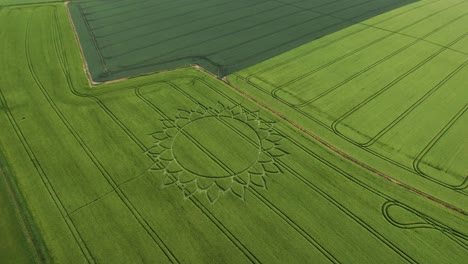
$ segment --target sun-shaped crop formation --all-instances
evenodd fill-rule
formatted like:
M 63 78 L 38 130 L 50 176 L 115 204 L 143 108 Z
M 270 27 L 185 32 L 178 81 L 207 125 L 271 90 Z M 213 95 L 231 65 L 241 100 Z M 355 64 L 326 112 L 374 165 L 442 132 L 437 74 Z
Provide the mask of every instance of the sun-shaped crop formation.
M 147 154 L 153 158 L 154 162 L 152 170 L 162 171 L 164 175 L 163 186 L 175 185 L 179 187 L 187 198 L 196 193 L 204 193 L 210 202 L 214 203 L 223 193 L 230 192 L 242 199 L 248 187 L 267 188 L 267 177 L 282 172 L 277 164 L 277 159 L 287 153 L 279 148 L 280 142 L 283 138 L 273 127 L 274 122 L 268 122 L 261 119 L 258 111 L 252 112 L 239 105 L 227 107 L 218 102 L 214 107 L 205 107 L 199 104 L 195 109 L 187 111 L 181 109 L 174 120 L 162 120 L 163 126 L 162 130 L 151 135 L 156 141 L 155 145 L 148 150 Z

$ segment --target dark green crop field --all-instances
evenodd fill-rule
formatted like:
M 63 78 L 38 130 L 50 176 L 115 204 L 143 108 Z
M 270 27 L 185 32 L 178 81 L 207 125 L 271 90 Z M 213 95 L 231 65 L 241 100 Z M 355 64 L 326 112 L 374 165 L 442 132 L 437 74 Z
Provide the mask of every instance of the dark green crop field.
M 133 0 L 109 1 L 86 1 L 78 0 L 70 3 L 71 12 L 93 79 L 98 82 L 196 64 L 200 65 L 221 77 L 257 63 L 301 45 L 374 16 L 410 3 L 415 0 L 230 0 L 157 0 L 153 1 Z
M 199 1 L 114 1 L 80 0 L 73 3 L 48 3 L 0 6 L 0 263 L 357 263 L 466 263 L 468 259 L 467 125 L 468 71 L 468 0 L 376 1 Z M 187 65 L 195 62 L 228 75 L 225 81 L 193 66 L 119 80 L 114 78 Z M 202 45 L 223 66 L 214 68 L 193 57 L 181 59 L 174 55 L 195 54 Z M 331 17 L 348 22 L 329 31 L 316 31 Z M 94 87 L 86 71 L 86 63 L 96 80 L 113 80 Z M 96 49 L 88 33 L 109 35 L 98 40 L 102 49 Z M 164 28 L 177 22 L 184 30 L 161 33 Z M 221 16 L 230 30 L 223 31 L 213 25 Z M 254 31 L 243 31 L 242 26 L 257 21 Z M 312 38 L 290 42 L 308 32 Z M 80 38 L 75 34 L 70 11 L 74 17 Z M 176 37 L 184 31 L 193 42 Z M 101 51 L 108 72 L 97 57 Z M 157 45 L 158 38 L 168 41 L 164 47 Z M 191 29 L 201 29 L 192 40 Z M 203 33 L 203 24 L 214 30 Z M 194 42 L 193 49 L 183 47 Z M 88 59 L 84 60 L 80 43 Z M 306 21 L 315 18 L 320 24 Z

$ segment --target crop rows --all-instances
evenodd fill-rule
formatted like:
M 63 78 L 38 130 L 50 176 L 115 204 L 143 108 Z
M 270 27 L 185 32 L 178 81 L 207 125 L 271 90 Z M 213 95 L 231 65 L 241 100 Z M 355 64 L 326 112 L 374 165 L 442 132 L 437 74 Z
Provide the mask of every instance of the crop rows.
M 94 1 L 75 1 L 70 4 L 71 13 L 87 59 L 90 71 L 95 81 L 104 81 L 189 65 L 199 64 L 221 77 L 274 56 L 298 46 L 366 19 L 412 2 L 412 0 L 384 0 L 372 1 L 368 0 L 300 1 L 259 0 L 255 1 L 164 1 L 138 1 L 130 5 L 129 1 L 117 2 L 96 5 Z
M 79 50 L 70 27 L 65 9 L 61 4 L 9 9 L 7 13 L 0 10 L 0 21 L 6 25 L 2 32 L 16 44 L 1 43 L 1 55 L 8 61 L 16 61 L 21 67 L 7 68 L 5 63 L 0 65 L 9 78 L 0 80 L 0 101 L 5 111 L 0 112 L 0 119 L 7 126 L 2 126 L 0 144 L 17 182 L 44 238 L 50 256 L 59 263 L 71 259 L 77 262 L 119 262 L 154 261 L 178 263 L 187 262 L 302 262 L 310 260 L 334 263 L 376 261 L 402 262 L 455 261 L 465 252 L 466 239 L 461 221 L 456 213 L 429 203 L 424 199 L 391 185 L 349 162 L 343 161 L 322 147 L 298 134 L 293 128 L 267 111 L 258 111 L 258 106 L 207 74 L 194 69 L 186 69 L 137 78 L 90 89 L 83 70 Z M 273 145 L 263 154 L 269 165 L 263 165 L 266 184 L 255 182 L 245 188 L 245 196 L 240 199 L 228 187 L 214 203 L 206 199 L 202 190 L 187 194 L 188 183 L 180 182 L 163 187 L 164 172 L 150 169 L 156 163 L 167 164 L 148 155 L 154 140 L 150 135 L 156 131 L 177 126 L 176 113 L 188 113 L 197 108 L 203 113 L 213 117 L 228 109 L 240 109 L 246 115 L 239 119 L 247 128 L 252 121 L 277 137 L 269 142 Z M 389 202 L 406 209 L 412 217 L 422 217 L 437 228 L 420 230 L 401 228 L 390 211 L 381 211 Z M 223 118 L 217 118 L 221 127 L 228 128 L 247 144 L 259 147 L 244 131 Z M 198 143 L 208 156 L 223 157 L 202 142 Z M 193 173 L 197 182 L 202 174 Z
M 467 22 L 466 1 L 423 1 L 418 5 L 410 6 L 388 14 L 374 23 L 372 19 L 361 25 L 357 25 L 341 32 L 300 48 L 233 75 L 229 78 L 234 84 L 246 89 L 252 87 L 262 94 L 262 98 L 271 98 L 283 104 L 282 109 L 289 108 L 303 119 L 298 124 L 305 124 L 304 117 L 316 123 L 369 153 L 457 192 L 466 188 L 466 168 L 462 164 L 463 157 L 461 151 L 466 145 L 459 132 L 452 132 L 457 136 L 445 139 L 445 145 L 455 147 L 453 154 L 439 152 L 431 155 L 431 160 L 423 159 L 434 145 L 456 124 L 456 117 L 461 117 L 467 104 L 466 99 L 458 94 L 464 94 L 465 73 L 468 55 L 463 49 L 454 48 L 461 43 L 466 43 L 468 32 L 452 30 L 454 26 L 462 27 Z M 414 37 L 409 34 L 431 20 L 438 21 L 438 25 Z M 432 173 L 424 173 L 417 167 L 421 164 Z M 438 34 L 445 37 L 437 42 L 432 37 Z M 421 130 L 414 131 L 413 124 L 417 123 Z M 432 116 L 435 106 L 439 116 Z M 451 36 L 443 32 L 450 28 Z M 308 69 L 301 69 L 306 62 Z M 443 162 L 447 157 L 450 162 Z

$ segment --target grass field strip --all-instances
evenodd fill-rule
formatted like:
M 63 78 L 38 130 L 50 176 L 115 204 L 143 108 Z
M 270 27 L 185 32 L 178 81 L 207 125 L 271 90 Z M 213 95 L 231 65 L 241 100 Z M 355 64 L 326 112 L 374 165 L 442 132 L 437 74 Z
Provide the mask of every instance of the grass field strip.
M 63 3 L 63 0 L 0 0 L 0 6 L 1 8 L 12 7 L 22 6 L 31 5 L 40 5 L 54 3 Z
M 360 71 L 334 86 L 320 95 L 305 103 L 298 105 L 300 108 L 312 102 L 319 99 L 325 95 L 349 82 L 358 76 L 368 71 L 377 65 L 396 55 L 417 43 L 417 40 L 392 53 L 390 56 L 385 57 L 379 61 Z M 412 111 L 413 107 L 404 112 L 398 119 L 393 122 L 384 130 L 375 136 L 374 139 L 369 140 L 367 144 L 360 144 L 354 143 L 363 147 L 367 147 L 377 141 L 377 139 L 383 135 L 404 117 Z M 255 86 L 260 90 L 268 94 L 268 90 L 263 89 L 264 85 L 260 85 L 260 86 L 253 82 L 252 78 L 260 80 L 264 83 L 268 83 L 264 79 L 260 79 L 256 74 L 260 74 L 258 72 L 248 75 L 245 80 L 251 85 Z M 466 14 L 458 16 L 426 35 L 426 37 L 442 29 L 446 26 L 455 22 L 466 16 Z M 300 54 L 288 60 L 283 60 L 282 64 L 276 64 L 261 71 L 261 73 L 265 73 L 267 70 L 271 70 L 294 60 L 296 58 L 302 57 L 304 53 Z M 425 95 L 414 104 L 418 105 L 425 99 L 433 92 L 442 86 L 448 79 L 445 80 L 432 89 L 430 93 Z M 320 123 L 324 126 L 330 129 L 330 126 L 318 120 L 306 112 L 299 109 L 295 109 L 300 113 Z M 400 80 L 408 76 L 410 72 L 407 72 L 398 79 L 392 84 L 384 88 L 381 92 L 384 92 L 385 90 L 390 88 Z M 305 53 L 320 51 L 319 50 L 335 42 L 328 42 L 325 44 Z M 466 33 L 453 41 L 448 46 L 448 47 L 455 44 L 466 36 Z M 429 60 L 443 52 L 446 48 L 441 48 L 434 54 L 429 57 Z M 274 89 L 273 94 L 288 84 L 295 82 L 290 80 L 290 82 Z M 338 38 L 339 41 L 353 35 L 355 31 Z M 284 101 L 280 97 L 276 96 L 277 99 L 290 106 L 296 108 L 296 106 Z M 430 178 L 448 187 L 454 187 L 436 179 Z M 334 128 L 338 122 L 345 118 L 337 119 L 332 125 L 331 128 Z M 340 61 L 345 58 L 339 58 L 334 61 L 328 63 L 332 64 Z M 418 21 L 416 22 L 421 22 L 425 19 L 434 15 L 433 13 Z M 413 68 L 413 71 L 424 65 L 424 62 Z M 410 166 L 403 165 L 406 169 L 411 169 Z M 323 68 L 319 68 L 311 73 L 314 73 Z M 464 64 L 459 67 L 458 71 L 462 69 Z M 458 4 L 463 4 L 463 2 L 459 2 Z M 454 75 L 450 74 L 448 78 Z M 407 28 L 410 26 L 406 26 L 403 28 Z M 344 57 L 348 57 L 347 53 Z M 351 111 L 347 114 L 350 115 Z M 382 21 L 378 22 L 382 24 Z M 363 29 L 367 31 L 367 28 Z M 358 30 L 357 32 L 362 32 Z M 455 6 L 451 6 L 450 8 Z M 442 10 L 438 12 L 444 11 Z

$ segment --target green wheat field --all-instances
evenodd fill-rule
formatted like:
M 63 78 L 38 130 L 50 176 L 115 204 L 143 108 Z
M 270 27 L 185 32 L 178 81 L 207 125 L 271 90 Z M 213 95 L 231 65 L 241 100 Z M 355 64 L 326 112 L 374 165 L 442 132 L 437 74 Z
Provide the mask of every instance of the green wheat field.
M 142 0 L 0 1 L 0 263 L 438 263 L 468 263 L 468 0 Z

